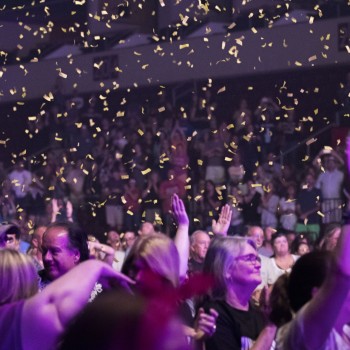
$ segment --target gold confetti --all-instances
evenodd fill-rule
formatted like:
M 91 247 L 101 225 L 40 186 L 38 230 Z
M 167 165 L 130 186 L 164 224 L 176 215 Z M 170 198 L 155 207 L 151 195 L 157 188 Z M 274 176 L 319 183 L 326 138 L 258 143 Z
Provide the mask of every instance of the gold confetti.
M 151 172 L 151 170 L 152 169 L 148 168 L 146 169 L 142 171 L 141 170 L 142 175 L 145 175 Z
M 187 44 L 183 44 L 179 46 L 180 50 L 185 48 L 189 47 L 189 46 L 188 42 Z
M 218 90 L 217 94 L 219 94 L 225 91 L 226 91 L 226 87 L 224 86 Z

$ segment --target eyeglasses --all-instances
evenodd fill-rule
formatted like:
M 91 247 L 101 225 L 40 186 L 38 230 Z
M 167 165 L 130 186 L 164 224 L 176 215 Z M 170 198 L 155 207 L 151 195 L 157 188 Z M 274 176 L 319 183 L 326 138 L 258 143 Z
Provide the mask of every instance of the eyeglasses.
M 259 263 L 261 262 L 261 258 L 257 255 L 253 254 L 249 254 L 247 255 L 243 255 L 236 258 L 236 260 L 240 260 L 246 262 L 248 262 L 252 264 L 256 264 L 258 261 Z

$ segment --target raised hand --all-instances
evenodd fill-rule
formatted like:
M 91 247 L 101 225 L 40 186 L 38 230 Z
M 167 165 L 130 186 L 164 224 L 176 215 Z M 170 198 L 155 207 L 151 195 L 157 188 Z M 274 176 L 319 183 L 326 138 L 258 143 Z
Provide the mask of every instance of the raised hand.
M 189 219 L 183 202 L 176 193 L 172 197 L 172 203 L 171 201 L 172 206 L 172 210 L 174 218 L 175 221 L 177 225 L 189 225 Z
M 212 230 L 214 234 L 220 234 L 226 236 L 231 222 L 232 212 L 231 206 L 227 204 L 222 207 L 219 217 L 218 221 L 217 221 L 213 219 L 212 222 Z

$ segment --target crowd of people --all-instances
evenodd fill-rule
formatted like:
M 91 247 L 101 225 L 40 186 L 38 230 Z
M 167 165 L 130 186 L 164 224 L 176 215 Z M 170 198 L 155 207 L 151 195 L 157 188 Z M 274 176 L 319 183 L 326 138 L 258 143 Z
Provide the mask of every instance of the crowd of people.
M 306 236 L 287 233 L 272 227 L 248 226 L 244 235 L 230 235 L 229 231 L 233 213 L 231 206 L 227 204 L 221 208 L 218 220 L 212 220 L 211 235 L 206 230 L 197 230 L 190 235 L 190 221 L 183 201 L 176 193 L 171 196 L 171 213 L 176 229 L 173 239 L 155 229 L 152 223 L 146 221 L 140 226 L 137 236 L 131 231 L 121 237 L 116 231 L 109 231 L 106 245 L 71 221 L 57 221 L 36 228 L 29 248 L 23 251 L 20 227 L 13 224 L 0 225 L 0 349 L 136 349 L 163 350 L 208 349 L 350 349 L 348 296 L 350 287 L 350 218 L 346 216 L 342 225 L 330 225 L 318 247 L 310 247 Z M 350 141 L 348 147 L 348 164 L 350 167 Z
M 1 164 L 0 229 L 0 349 L 147 349 L 151 350 L 200 349 L 214 350 L 223 349 L 350 349 L 349 314 L 347 297 L 350 286 L 350 232 L 348 176 L 350 145 L 342 141 L 336 147 L 324 146 L 309 162 L 289 162 L 281 164 L 278 158 L 280 150 L 285 150 L 300 139 L 304 125 L 296 115 L 294 107 L 283 108 L 270 97 L 262 97 L 254 110 L 244 98 L 227 119 L 217 117 L 218 106 L 209 89 L 203 89 L 203 95 L 193 94 L 189 109 L 176 112 L 165 92 L 161 91 L 158 99 L 142 105 L 130 103 L 113 118 L 105 117 L 95 95 L 87 100 L 77 94 L 65 97 L 56 87 L 54 103 L 47 110 L 28 121 L 26 132 L 29 138 L 28 151 L 16 156 L 10 169 Z
M 65 97 L 57 88 L 54 103 L 33 120 L 29 120 L 25 131 L 29 138 L 24 158 L 15 154 L 12 167 L 0 167 L 1 192 L 0 197 L 0 221 L 15 222 L 29 238 L 35 227 L 59 220 L 73 220 L 105 241 L 108 230 L 115 230 L 119 233 L 130 231 L 136 232 L 144 220 L 156 224 L 159 230 L 171 236 L 175 233 L 169 212 L 172 193 L 177 193 L 184 202 L 189 213 L 191 230 L 202 228 L 209 230 L 213 220 L 217 220 L 221 205 L 229 204 L 233 212 L 229 235 L 241 234 L 247 224 L 299 232 L 306 232 L 312 244 L 319 239 L 321 230 L 329 223 L 341 221 L 342 210 L 347 198 L 344 163 L 344 141 L 333 148 L 325 146 L 314 159 L 303 162 L 292 157 L 286 162 L 280 163 L 280 153 L 307 135 L 305 122 L 296 116 L 295 107 L 278 106 L 271 97 L 262 97 L 254 110 L 243 97 L 238 107 L 228 118 L 217 117 L 219 108 L 208 87 L 202 94 L 193 94 L 189 109 L 179 116 L 165 92 L 160 92 L 159 100 L 141 104 L 130 102 L 118 117 L 105 116 L 96 96 L 90 96 L 88 101 L 77 93 Z

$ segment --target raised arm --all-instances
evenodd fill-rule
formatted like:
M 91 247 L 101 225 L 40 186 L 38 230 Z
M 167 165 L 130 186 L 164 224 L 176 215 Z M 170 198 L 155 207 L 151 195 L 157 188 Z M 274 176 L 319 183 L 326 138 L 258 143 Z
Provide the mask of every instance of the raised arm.
M 324 344 L 336 322 L 339 314 L 347 298 L 350 288 L 350 225 L 348 224 L 342 228 L 342 234 L 337 247 L 333 270 L 319 290 L 309 303 L 305 311 L 303 321 L 303 326 L 304 330 L 306 347 L 309 349 L 318 349 Z
M 231 206 L 227 204 L 222 207 L 219 217 L 218 221 L 217 221 L 213 219 L 212 222 L 212 229 L 214 234 L 219 234 L 227 237 L 227 233 L 231 222 L 232 212 Z
M 333 269 L 323 285 L 310 302 L 305 311 L 303 323 L 305 338 L 306 348 L 311 349 L 319 349 L 325 342 L 335 324 L 338 317 L 348 297 L 350 286 L 350 221 L 348 217 L 346 224 L 342 228 L 342 232 L 337 244 L 333 265 Z M 347 161 L 350 165 L 350 144 L 348 140 L 347 147 Z
M 94 260 L 89 260 L 80 264 L 58 279 L 53 282 L 40 293 L 25 301 L 21 321 L 21 327 L 23 350 L 42 349 L 53 349 L 55 343 L 67 324 L 81 311 L 88 301 L 92 290 L 97 281 L 102 281 L 107 282 L 111 285 L 118 283 L 134 283 L 127 276 L 115 271 L 109 266 L 102 262 Z
M 177 194 L 174 194 L 172 198 L 172 210 L 176 224 L 178 225 L 175 237 L 174 238 L 174 242 L 177 248 L 180 258 L 180 277 L 183 278 L 186 276 L 188 266 L 189 252 L 189 220 L 183 201 L 179 198 Z

